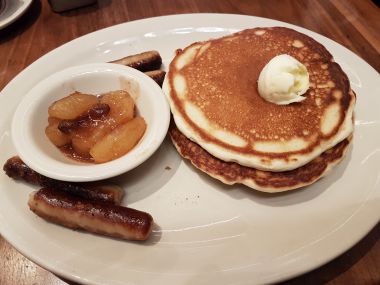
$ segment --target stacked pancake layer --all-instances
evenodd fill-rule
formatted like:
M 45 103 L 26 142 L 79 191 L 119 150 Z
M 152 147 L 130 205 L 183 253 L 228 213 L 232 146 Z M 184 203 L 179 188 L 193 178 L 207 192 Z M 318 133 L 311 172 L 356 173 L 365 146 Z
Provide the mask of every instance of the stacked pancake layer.
M 353 130 L 353 110 L 355 103 L 355 96 L 351 89 L 346 75 L 324 47 L 309 37 L 293 30 L 281 27 L 249 29 L 226 37 L 204 42 L 195 43 L 177 53 L 170 65 L 164 84 L 164 90 L 168 97 L 176 127 L 172 126 L 171 133 L 172 139 L 181 155 L 191 160 L 196 167 L 225 183 L 242 183 L 259 190 L 272 192 L 293 189 L 312 183 L 325 174 L 334 165 L 341 160 L 350 141 L 349 137 Z M 257 81 L 261 71 L 269 60 L 280 54 L 291 55 L 307 67 L 310 79 L 310 87 L 305 95 L 305 101 L 282 106 L 265 101 L 257 92 Z M 216 161 L 223 166 L 224 171 L 215 171 L 215 167 L 207 167 L 207 163 L 198 163 L 202 159 L 212 165 Z M 298 171 L 310 164 L 315 166 L 307 168 L 308 178 L 301 179 Z M 291 179 L 281 184 L 277 183 L 279 177 L 286 177 Z M 316 170 L 316 162 L 324 166 L 324 171 Z M 196 148 L 203 151 L 197 153 L 188 150 Z M 334 158 L 326 158 L 331 152 L 335 154 Z M 237 175 L 236 169 L 248 175 Z M 201 152 L 203 159 L 197 157 Z M 267 179 L 267 183 L 258 182 Z

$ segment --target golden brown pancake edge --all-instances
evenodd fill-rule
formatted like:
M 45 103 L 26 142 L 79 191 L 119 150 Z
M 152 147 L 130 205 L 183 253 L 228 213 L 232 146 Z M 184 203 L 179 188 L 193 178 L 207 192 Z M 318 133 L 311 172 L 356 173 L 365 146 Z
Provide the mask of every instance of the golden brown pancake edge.
M 297 103 L 290 106 L 279 106 L 265 101 L 259 96 L 255 96 L 255 104 L 246 104 L 247 96 L 242 99 L 225 103 L 230 106 L 238 105 L 233 112 L 225 112 L 219 109 L 207 111 L 207 106 L 223 108 L 218 100 L 207 104 L 207 96 L 201 93 L 203 89 L 191 88 L 202 95 L 193 101 L 206 110 L 205 113 L 223 128 L 237 133 L 250 142 L 247 147 L 238 147 L 227 144 L 215 138 L 195 124 L 185 111 L 183 106 L 173 90 L 173 76 L 169 70 L 167 79 L 170 89 L 169 96 L 184 121 L 197 135 L 190 137 L 203 147 L 207 144 L 214 144 L 229 151 L 248 156 L 252 155 L 258 157 L 263 165 L 263 169 L 279 171 L 271 168 L 270 164 L 275 160 L 281 160 L 284 164 L 291 163 L 301 157 L 306 157 L 305 164 L 322 153 L 318 148 L 322 143 L 327 142 L 324 146 L 324 150 L 343 140 L 351 131 L 347 129 L 344 136 L 339 137 L 336 141 L 329 141 L 333 137 L 338 135 L 344 120 L 350 120 L 347 113 L 352 111 L 355 99 L 347 77 L 338 64 L 334 62 L 330 53 L 320 44 L 310 37 L 290 29 L 281 27 L 273 28 L 257 28 L 247 30 L 221 38 L 191 45 L 178 53 L 182 53 L 192 46 L 206 43 L 219 44 L 225 40 L 236 37 L 245 37 L 250 38 L 259 31 L 266 31 L 262 36 L 266 34 L 275 33 L 279 39 L 283 39 L 282 43 L 287 42 L 287 47 L 281 45 L 277 48 L 269 51 L 267 55 L 260 57 L 259 63 L 250 68 L 251 72 L 239 72 L 239 76 L 246 74 L 254 74 L 252 78 L 258 77 L 259 72 L 268 60 L 272 57 L 287 50 L 291 46 L 289 54 L 304 62 L 309 66 L 311 74 L 311 83 L 313 87 L 308 90 L 307 98 L 304 103 Z M 274 153 L 258 151 L 251 147 L 259 136 L 259 141 L 268 140 L 290 139 L 294 136 L 303 136 L 310 138 L 308 147 L 299 151 L 286 151 L 282 153 Z M 326 134 L 322 134 L 315 126 L 319 123 L 324 104 L 329 105 L 333 100 L 340 106 L 338 124 Z M 196 86 L 200 86 L 207 74 L 202 74 L 202 68 L 192 70 L 190 65 L 191 80 Z M 220 78 L 215 82 L 232 82 L 226 80 L 238 72 L 231 71 L 233 64 L 227 64 L 229 70 L 222 70 Z M 299 50 L 301 47 L 293 47 L 294 43 L 301 44 L 306 50 L 305 54 L 297 54 L 292 50 Z M 326 88 L 330 86 L 330 93 L 326 96 L 316 96 Z M 176 57 L 170 65 L 170 69 L 175 71 Z M 251 84 L 250 90 L 257 90 L 256 85 Z M 322 73 L 327 77 L 321 81 L 319 77 Z M 312 69 L 313 64 L 320 67 L 316 70 Z M 301 57 L 310 56 L 306 62 Z M 246 87 L 241 86 L 237 94 Z M 253 127 L 255 131 L 253 136 L 251 131 Z M 245 165 L 242 161 L 237 160 L 240 164 Z M 316 106 L 317 100 L 321 106 Z M 220 159 L 228 160 L 217 155 Z M 234 95 L 227 98 L 234 98 Z M 203 52 L 204 57 L 207 52 Z
M 188 160 L 198 169 L 212 177 L 226 184 L 234 184 L 236 183 L 243 184 L 253 189 L 264 192 L 277 193 L 297 189 L 312 184 L 324 176 L 336 165 L 343 159 L 352 141 L 352 136 L 350 136 L 305 165 L 296 169 L 290 171 L 278 172 L 263 171 L 240 165 L 236 163 L 223 161 L 211 155 L 200 146 L 189 139 L 179 131 L 174 122 L 172 122 L 169 129 L 169 134 L 172 141 L 177 150 L 182 157 Z

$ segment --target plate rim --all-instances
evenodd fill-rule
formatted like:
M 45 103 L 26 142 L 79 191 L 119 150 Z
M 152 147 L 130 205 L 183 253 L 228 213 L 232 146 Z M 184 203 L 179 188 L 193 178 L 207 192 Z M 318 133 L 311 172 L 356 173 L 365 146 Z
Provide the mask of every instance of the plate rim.
M 32 68 L 33 68 L 34 64 L 43 58 L 54 56 L 54 51 L 61 48 L 72 44 L 78 40 L 82 39 L 90 35 L 93 35 L 99 32 L 105 33 L 109 30 L 113 29 L 117 29 L 116 26 L 130 25 L 132 23 L 137 24 L 140 22 L 160 20 L 170 17 L 178 17 L 189 16 L 193 17 L 198 15 L 202 15 L 206 16 L 210 15 L 219 17 L 228 16 L 245 17 L 253 19 L 259 19 L 270 20 L 277 24 L 284 24 L 284 26 L 296 27 L 299 30 L 308 34 L 315 34 L 338 45 L 354 55 L 365 64 L 376 72 L 377 72 L 371 65 L 367 63 L 359 56 L 340 44 L 317 33 L 306 29 L 302 27 L 287 23 L 266 18 L 247 15 L 231 14 L 209 13 L 194 13 L 192 14 L 179 14 L 163 16 L 141 19 L 116 25 L 99 30 L 80 37 L 69 42 L 57 48 L 42 56 L 14 77 L 4 88 L 0 93 L 0 100 L 3 100 L 6 95 L 9 94 L 8 90 L 12 88 L 13 84 L 15 84 L 19 75 Z M 370 228 L 367 227 L 367 231 L 359 236 L 358 238 L 351 240 L 350 245 L 343 248 L 337 253 L 332 255 L 323 261 L 315 264 L 315 266 L 300 272 L 296 271 L 280 278 L 273 280 L 277 282 L 289 279 L 317 268 L 330 261 L 348 250 L 369 233 L 377 224 L 379 222 L 380 216 L 379 216 L 377 220 L 371 224 Z M 2 219 L 0 214 L 1 233 L 4 238 L 26 257 L 48 270 L 68 279 L 83 283 L 89 283 L 91 280 L 81 277 L 73 275 L 66 275 L 59 270 L 35 257 L 30 255 L 16 245 L 10 240 L 8 238 L 7 234 L 4 235 Z M 360 211 L 358 209 L 356 216 L 359 212 L 363 213 L 363 207 L 361 207 Z M 255 24 L 253 21 L 253 27 Z
M 32 4 L 33 0 L 23 0 L 23 2 L 21 6 L 12 14 L 8 17 L 2 20 L 0 20 L 0 30 L 8 26 L 14 22 L 25 13 L 30 6 Z M 8 3 L 7 5 L 9 5 Z

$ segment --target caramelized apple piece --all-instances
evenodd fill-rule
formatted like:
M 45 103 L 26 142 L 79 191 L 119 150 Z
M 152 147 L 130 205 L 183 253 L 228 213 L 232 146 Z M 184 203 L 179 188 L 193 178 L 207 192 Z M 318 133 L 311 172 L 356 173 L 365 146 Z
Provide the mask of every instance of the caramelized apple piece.
M 61 132 L 58 128 L 58 126 L 61 120 L 57 119 L 58 118 L 49 117 L 48 119 L 49 125 L 46 127 L 45 132 L 46 135 L 52 143 L 58 147 L 65 145 L 71 142 L 71 137 L 68 135 Z
M 72 144 L 73 148 L 78 154 L 88 156 L 90 153 L 90 149 L 95 145 L 97 141 L 101 140 L 104 136 L 111 132 L 114 127 L 106 121 L 99 121 L 94 123 L 94 125 L 90 127 L 82 129 L 74 134 L 73 133 Z
M 110 107 L 106 104 L 97 103 L 92 106 L 89 110 L 78 117 L 72 120 L 63 120 L 59 123 L 58 128 L 61 132 L 68 134 L 73 133 L 81 129 L 86 128 L 93 127 L 97 122 L 102 120 L 104 121 L 108 113 L 109 113 Z
M 128 92 L 124 90 L 119 90 L 117 91 L 112 91 L 105 94 L 100 97 L 100 103 L 109 105 L 110 109 L 109 115 L 109 119 L 114 126 L 122 124 L 130 120 L 134 117 L 134 102 L 132 98 Z
M 96 143 L 90 151 L 90 155 L 94 158 L 95 163 L 101 163 L 109 161 L 120 157 L 128 152 L 136 145 L 143 135 L 146 129 L 146 125 L 145 120 L 141 117 L 137 117 L 116 128 Z
M 55 102 L 50 106 L 48 110 L 49 116 L 67 120 L 70 119 L 74 119 L 90 109 L 92 105 L 98 103 L 97 97 L 93 95 L 85 94 L 78 92 L 76 92 Z
M 88 139 L 84 139 L 79 137 L 74 137 L 72 140 L 72 146 L 75 152 L 81 156 L 88 157 L 90 149 L 92 148 L 94 144 L 92 140 Z
M 93 157 L 95 162 L 104 162 L 114 159 L 123 155 L 133 148 L 144 134 L 146 127 L 145 122 L 143 118 L 134 118 L 135 114 L 135 105 L 134 101 L 128 92 L 123 90 L 109 92 L 99 97 L 78 92 L 76 92 L 53 103 L 48 110 L 49 116 L 49 125 L 46 129 L 46 134 L 53 143 L 57 146 L 69 145 L 78 157 L 87 158 Z

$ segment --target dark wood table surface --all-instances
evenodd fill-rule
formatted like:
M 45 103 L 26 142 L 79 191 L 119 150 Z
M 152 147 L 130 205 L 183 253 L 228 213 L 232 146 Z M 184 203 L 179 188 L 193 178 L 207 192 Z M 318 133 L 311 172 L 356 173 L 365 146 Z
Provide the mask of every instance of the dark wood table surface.
M 34 0 L 31 6 L 22 17 L 12 24 L 0 31 L 0 90 L 4 88 L 9 81 L 31 63 L 51 50 L 71 40 L 96 30 L 117 24 L 160 15 L 203 12 L 243 14 L 270 18 L 298 25 L 326 36 L 345 46 L 361 57 L 380 72 L 380 8 L 370 0 L 264 0 L 260 1 L 236 0 L 100 0 L 94 5 L 59 14 L 52 11 L 47 0 Z M 318 269 L 283 283 L 284 284 L 380 284 L 380 223 L 370 233 L 355 246 L 339 257 Z M 70 283 L 43 269 L 20 254 L 6 241 L 0 235 L 0 285 L 65 284 Z

